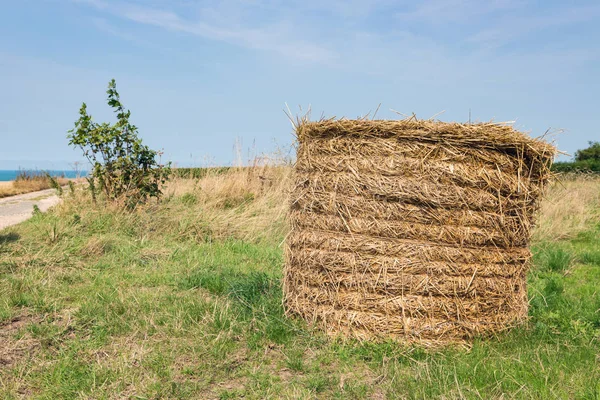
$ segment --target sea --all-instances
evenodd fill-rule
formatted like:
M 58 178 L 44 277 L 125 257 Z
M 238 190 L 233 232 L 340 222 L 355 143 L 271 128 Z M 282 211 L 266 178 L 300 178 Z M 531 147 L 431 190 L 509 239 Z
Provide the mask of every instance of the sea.
M 86 171 L 60 170 L 31 170 L 32 173 L 39 174 L 47 171 L 50 175 L 55 176 L 70 178 L 84 177 L 88 174 Z M 19 173 L 24 171 L 27 172 L 30 170 L 0 170 L 0 182 L 5 181 L 10 181 L 14 180 Z

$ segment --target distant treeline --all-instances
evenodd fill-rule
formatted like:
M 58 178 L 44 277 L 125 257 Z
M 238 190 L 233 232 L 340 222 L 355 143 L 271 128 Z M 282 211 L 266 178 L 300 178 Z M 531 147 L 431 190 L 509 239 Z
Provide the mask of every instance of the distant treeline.
M 584 160 L 586 161 L 555 162 L 552 167 L 552 172 L 563 173 L 573 172 L 592 173 L 600 173 L 600 160 Z M 190 168 L 172 168 L 172 173 L 174 177 L 183 178 L 189 178 L 198 179 L 203 178 L 209 175 L 219 175 L 230 171 L 233 167 L 194 167 Z
M 554 163 L 552 167 L 552 171 L 557 172 L 585 172 L 600 173 L 600 160 L 585 160 L 584 161 L 558 162 Z
M 582 149 L 576 151 L 572 162 L 558 162 L 554 164 L 552 170 L 556 172 L 587 172 L 600 173 L 600 142 L 589 142 L 589 147 Z

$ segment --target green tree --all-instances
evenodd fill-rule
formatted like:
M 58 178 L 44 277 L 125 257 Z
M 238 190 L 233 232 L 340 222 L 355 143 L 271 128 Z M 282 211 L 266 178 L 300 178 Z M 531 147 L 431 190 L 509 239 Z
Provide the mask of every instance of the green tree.
M 75 123 L 75 127 L 68 132 L 69 144 L 82 149 L 84 155 L 92 165 L 92 173 L 89 179 L 91 188 L 99 187 L 110 200 L 124 200 L 128 206 L 134 206 L 152 197 L 159 198 L 162 193 L 161 188 L 168 178 L 170 171 L 170 164 L 162 165 L 157 160 L 159 153 L 144 145 L 138 135 L 138 128 L 129 122 L 131 112 L 125 109 L 116 88 L 116 83 L 114 79 L 109 83 L 107 92 L 108 96 L 107 103 L 116 112 L 117 120 L 116 124 L 102 123 L 96 123 L 88 113 L 86 103 L 82 104 L 79 113 L 80 117 Z
M 585 149 L 577 150 L 575 154 L 575 161 L 588 161 L 586 160 L 599 161 L 600 163 L 600 142 L 594 142 L 588 141 L 589 147 Z

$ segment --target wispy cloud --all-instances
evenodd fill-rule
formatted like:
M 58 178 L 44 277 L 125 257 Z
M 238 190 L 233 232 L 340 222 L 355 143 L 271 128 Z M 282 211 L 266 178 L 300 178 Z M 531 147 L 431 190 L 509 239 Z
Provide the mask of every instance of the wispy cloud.
M 563 65 L 577 66 L 589 61 L 594 45 L 589 43 L 572 49 L 553 45 L 553 41 L 538 40 L 535 48 L 521 49 L 517 46 L 507 47 L 500 52 L 497 48 L 522 41 L 535 32 L 591 20 L 600 14 L 600 6 L 595 5 L 568 7 L 561 4 L 544 8 L 544 15 L 528 1 L 512 0 L 426 0 L 422 2 L 379 0 L 364 2 L 357 0 L 291 0 L 283 3 L 275 0 L 210 0 L 202 1 L 130 0 L 126 3 L 110 0 L 72 0 L 92 6 L 101 14 L 110 14 L 131 22 L 251 49 L 273 53 L 293 63 L 300 62 L 334 67 L 338 69 L 372 75 L 390 76 L 395 80 L 430 80 L 434 77 L 451 81 L 472 79 L 478 76 L 487 81 L 486 70 L 499 70 L 494 65 L 507 65 L 506 70 L 512 71 L 510 59 L 519 59 L 523 64 L 540 66 L 538 60 L 544 60 L 555 67 L 543 69 L 553 74 Z M 103 19 L 95 21 L 99 28 L 113 34 L 122 34 L 131 40 L 133 35 L 125 32 L 116 32 Z M 562 55 L 570 55 L 568 63 L 561 61 Z M 527 79 L 537 79 L 541 73 L 537 73 Z
M 590 6 L 580 6 L 554 9 L 541 14 L 537 13 L 534 15 L 503 16 L 497 20 L 493 26 L 489 28 L 481 30 L 468 38 L 469 42 L 481 45 L 487 47 L 499 47 L 511 43 L 532 33 L 550 29 L 564 27 L 596 20 L 600 17 L 600 5 L 592 5 Z
M 275 52 L 289 58 L 308 62 L 331 63 L 337 58 L 337 54 L 325 47 L 308 41 L 289 36 L 287 32 L 291 30 L 285 23 L 271 24 L 253 28 L 237 23 L 226 24 L 221 21 L 217 23 L 200 18 L 194 19 L 185 18 L 174 11 L 128 3 L 112 3 L 100 0 L 74 0 L 80 3 L 84 3 L 101 10 L 137 23 L 159 27 L 171 31 L 184 33 L 204 38 L 223 42 L 248 48 Z
M 424 23 L 428 23 L 443 24 L 459 22 L 472 22 L 474 18 L 480 18 L 492 14 L 500 12 L 519 8 L 524 6 L 525 2 L 512 0 L 491 0 L 487 1 L 473 0 L 428 0 L 420 2 L 414 2 L 414 7 L 397 13 L 396 16 L 405 21 Z
M 99 30 L 117 38 L 133 43 L 137 45 L 147 47 L 151 47 L 151 43 L 148 42 L 141 39 L 137 36 L 126 32 L 122 30 L 117 28 L 104 18 L 93 17 L 91 20 L 92 25 Z

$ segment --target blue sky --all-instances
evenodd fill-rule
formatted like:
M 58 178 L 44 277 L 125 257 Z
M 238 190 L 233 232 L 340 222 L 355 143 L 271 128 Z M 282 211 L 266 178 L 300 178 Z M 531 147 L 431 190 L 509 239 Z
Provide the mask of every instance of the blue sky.
M 473 120 L 516 121 L 516 127 L 538 137 L 549 128 L 566 130 L 555 138 L 561 150 L 572 153 L 590 140 L 600 140 L 600 3 L 596 1 L 460 0 L 395 1 L 251 0 L 198 1 L 194 0 L 0 0 L 0 84 L 4 93 L 0 98 L 0 169 L 37 165 L 43 169 L 82 159 L 79 153 L 67 147 L 66 131 L 72 127 L 82 100 L 97 121 L 114 118 L 105 103 L 105 89 L 110 78 L 115 78 L 123 100 L 147 145 L 165 151 L 165 157 L 182 165 L 229 164 L 233 159 L 236 140 L 242 143 L 244 154 L 268 152 L 289 146 L 293 139 L 290 123 L 283 111 L 286 101 L 294 112 L 311 106 L 313 115 L 358 117 L 380 106 L 378 118 L 399 118 L 392 110 L 428 118 L 444 110 L 439 119 L 467 121 L 470 108 Z

